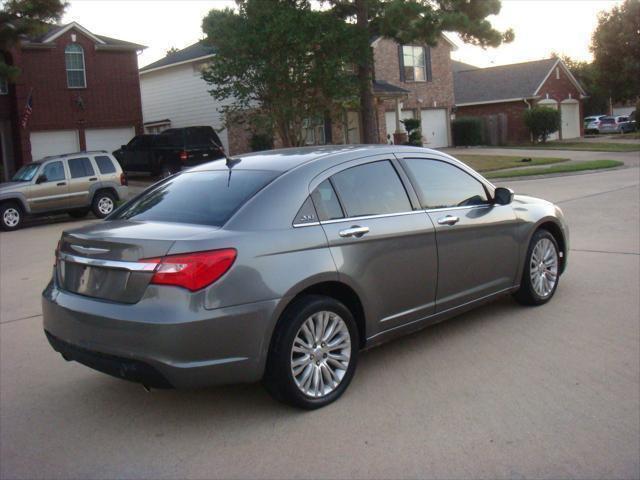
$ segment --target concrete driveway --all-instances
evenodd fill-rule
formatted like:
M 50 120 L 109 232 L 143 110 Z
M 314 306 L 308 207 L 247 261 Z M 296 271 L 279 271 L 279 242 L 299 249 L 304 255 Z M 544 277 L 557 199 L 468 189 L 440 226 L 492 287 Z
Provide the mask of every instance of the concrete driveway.
M 39 294 L 47 282 L 53 260 L 53 251 L 61 230 L 84 222 L 58 223 L 0 235 L 0 477 L 5 478 L 252 478 L 638 478 L 640 474 L 640 237 L 640 170 L 633 168 L 592 174 L 512 183 L 518 192 L 542 196 L 560 203 L 572 228 L 569 267 L 551 304 L 537 308 L 523 308 L 508 298 L 363 354 L 356 377 L 343 398 L 323 410 L 303 413 L 274 402 L 258 384 L 191 391 L 144 391 L 140 386 L 115 379 L 64 360 L 47 345 L 41 326 Z

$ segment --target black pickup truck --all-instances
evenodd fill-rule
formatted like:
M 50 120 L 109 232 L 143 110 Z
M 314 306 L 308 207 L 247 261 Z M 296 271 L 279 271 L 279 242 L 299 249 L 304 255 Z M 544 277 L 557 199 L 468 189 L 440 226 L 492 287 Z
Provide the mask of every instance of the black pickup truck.
M 113 152 L 125 172 L 145 172 L 164 177 L 177 172 L 183 167 L 196 165 L 224 157 L 220 140 L 213 128 L 206 126 L 193 126 L 195 127 L 174 128 L 168 129 L 158 134 L 148 134 L 135 136 L 128 144 Z

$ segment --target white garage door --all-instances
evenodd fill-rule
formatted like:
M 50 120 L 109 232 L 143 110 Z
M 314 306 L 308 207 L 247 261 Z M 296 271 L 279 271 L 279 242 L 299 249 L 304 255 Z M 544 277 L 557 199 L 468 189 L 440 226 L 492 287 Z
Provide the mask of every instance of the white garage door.
M 105 150 L 112 153 L 123 145 L 128 143 L 135 135 L 135 127 L 123 127 L 125 128 L 101 129 L 87 129 L 85 132 L 87 150 Z
M 32 160 L 38 160 L 47 156 L 54 155 L 77 152 L 79 149 L 78 130 L 61 130 L 59 131 L 52 131 L 32 132 L 30 135 L 31 150 Z
M 562 139 L 570 139 L 580 137 L 580 128 L 579 105 L 577 102 L 570 102 L 568 103 L 561 103 L 560 109 L 561 113 L 561 129 Z
M 448 130 L 447 126 L 448 122 L 448 115 L 446 109 L 426 109 L 421 111 L 421 128 L 423 137 L 425 142 L 424 147 L 437 148 L 446 147 L 449 145 L 448 136 Z

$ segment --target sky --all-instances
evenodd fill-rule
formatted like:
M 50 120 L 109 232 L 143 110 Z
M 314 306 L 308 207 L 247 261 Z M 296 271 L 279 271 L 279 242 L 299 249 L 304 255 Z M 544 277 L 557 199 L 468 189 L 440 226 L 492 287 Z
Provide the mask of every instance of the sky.
M 580 60 L 590 60 L 589 44 L 591 35 L 597 23 L 597 13 L 622 3 L 622 0 L 503 0 L 500 15 L 489 17 L 494 26 L 501 30 L 512 28 L 515 33 L 515 40 L 510 44 L 487 50 L 465 44 L 455 35 L 449 36 L 459 47 L 452 55 L 454 59 L 482 67 L 521 62 L 549 57 L 553 51 Z M 148 46 L 139 57 L 139 65 L 143 66 L 161 58 L 170 47 L 184 48 L 202 38 L 201 23 L 203 17 L 211 10 L 234 6 L 234 2 L 227 0 L 71 0 L 63 18 L 64 23 L 75 21 L 94 33 L 137 43 Z

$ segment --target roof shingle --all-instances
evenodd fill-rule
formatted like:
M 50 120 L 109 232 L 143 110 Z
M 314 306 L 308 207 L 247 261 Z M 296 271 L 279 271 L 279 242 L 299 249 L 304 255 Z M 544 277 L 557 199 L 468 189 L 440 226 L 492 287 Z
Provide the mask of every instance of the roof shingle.
M 174 53 L 168 55 L 163 58 L 141 68 L 139 72 L 144 72 L 149 70 L 167 66 L 174 64 L 183 62 L 206 56 L 211 55 L 215 52 L 215 48 L 206 44 L 202 41 L 199 41 L 189 46 Z

